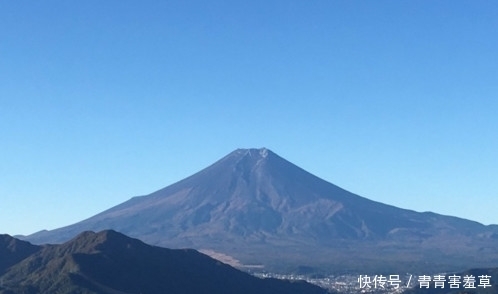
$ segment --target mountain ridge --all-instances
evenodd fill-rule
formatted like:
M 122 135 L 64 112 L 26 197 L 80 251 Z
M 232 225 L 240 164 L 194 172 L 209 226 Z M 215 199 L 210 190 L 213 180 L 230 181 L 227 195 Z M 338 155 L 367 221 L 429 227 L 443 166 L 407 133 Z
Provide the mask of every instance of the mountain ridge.
M 0 237 L 0 256 L 2 257 L 0 260 L 0 275 L 4 273 L 9 267 L 24 259 L 28 256 L 41 249 L 37 246 L 33 245 L 28 242 L 17 239 L 3 233 Z
M 0 294 L 17 293 L 35 294 L 70 293 L 98 294 L 155 293 L 189 294 L 194 293 L 243 293 L 247 294 L 266 293 L 325 294 L 325 290 L 304 282 L 291 283 L 293 282 L 271 279 L 260 279 L 237 270 L 192 249 L 170 249 L 152 246 L 114 231 L 109 230 L 96 233 L 88 231 L 82 233 L 71 240 L 60 245 L 51 245 L 39 246 L 38 250 L 13 265 L 4 273 L 0 275 Z M 5 247 L 0 245 L 0 252 Z

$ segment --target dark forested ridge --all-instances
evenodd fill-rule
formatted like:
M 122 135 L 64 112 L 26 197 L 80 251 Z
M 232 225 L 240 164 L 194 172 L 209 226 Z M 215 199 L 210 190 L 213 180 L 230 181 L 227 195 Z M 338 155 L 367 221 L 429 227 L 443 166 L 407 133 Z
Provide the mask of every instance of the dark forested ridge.
M 24 241 L 19 240 L 8 235 L 0 235 L 0 275 L 4 273 L 8 268 L 24 259 L 30 255 L 40 250 L 41 248 L 40 246 L 36 246 Z
M 160 294 L 167 293 L 176 294 L 221 293 L 240 293 L 269 294 L 280 293 L 311 294 L 325 293 L 325 289 L 303 282 L 293 282 L 271 279 L 260 279 L 240 271 L 191 249 L 175 250 L 152 246 L 113 231 L 109 230 L 97 233 L 91 232 L 83 232 L 75 238 L 61 245 L 34 246 L 7 236 L 1 237 L 10 241 L 0 243 L 0 260 L 9 260 L 11 244 L 17 243 L 20 250 L 14 263 L 3 267 L 4 271 L 0 277 L 0 293 L 52 294 L 93 293 L 97 294 L 138 293 Z

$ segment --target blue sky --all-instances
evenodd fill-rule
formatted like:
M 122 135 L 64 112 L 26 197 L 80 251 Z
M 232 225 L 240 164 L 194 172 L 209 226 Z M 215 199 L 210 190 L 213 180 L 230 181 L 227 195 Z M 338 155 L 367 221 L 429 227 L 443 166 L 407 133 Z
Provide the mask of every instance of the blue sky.
M 0 1 L 0 233 L 27 234 L 43 229 L 51 229 L 74 223 L 136 196 L 147 194 L 177 181 L 205 167 L 237 148 L 265 147 L 318 176 L 357 194 L 378 201 L 419 211 L 430 211 L 472 219 L 487 224 L 498 224 L 498 132 L 498 5 L 494 1 L 288 1 Z

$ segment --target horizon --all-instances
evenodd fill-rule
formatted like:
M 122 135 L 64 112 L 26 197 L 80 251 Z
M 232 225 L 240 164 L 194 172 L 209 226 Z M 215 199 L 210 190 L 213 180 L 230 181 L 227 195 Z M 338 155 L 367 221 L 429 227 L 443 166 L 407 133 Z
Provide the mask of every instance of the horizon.
M 498 7 L 494 2 L 432 1 L 402 2 L 391 1 L 361 2 L 254 1 L 249 3 L 204 2 L 195 0 L 188 3 L 175 1 L 125 1 L 64 3 L 0 2 L 0 34 L 3 44 L 0 48 L 0 151 L 1 157 L 0 196 L 5 213 L 0 216 L 0 233 L 23 235 L 73 224 L 137 196 L 149 194 L 195 173 L 239 147 L 263 146 L 314 175 L 355 194 L 379 202 L 420 212 L 427 211 L 476 221 L 486 225 L 497 224 L 498 186 L 495 176 L 498 172 L 498 98 L 498 60 L 498 40 L 492 37 L 498 28 Z

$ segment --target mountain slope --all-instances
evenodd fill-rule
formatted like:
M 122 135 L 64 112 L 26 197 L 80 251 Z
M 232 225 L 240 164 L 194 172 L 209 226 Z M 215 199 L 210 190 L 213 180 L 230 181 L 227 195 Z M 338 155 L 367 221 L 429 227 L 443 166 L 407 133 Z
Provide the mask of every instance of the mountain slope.
M 0 235 L 0 275 L 6 271 L 9 267 L 19 262 L 35 252 L 41 249 L 41 247 L 33 245 L 27 242 L 19 240 L 8 235 Z
M 484 226 L 476 222 L 432 213 L 420 213 L 375 202 L 346 191 L 307 172 L 268 150 L 264 149 L 238 149 L 207 168 L 181 181 L 146 196 L 136 197 L 88 219 L 70 226 L 55 230 L 42 232 L 28 236 L 27 240 L 37 243 L 62 242 L 85 230 L 114 229 L 152 244 L 170 247 L 187 247 L 209 250 L 231 256 L 245 264 L 261 264 L 268 268 L 291 269 L 303 265 L 336 271 L 359 270 L 411 270 L 424 267 L 429 261 L 433 270 L 457 270 L 471 267 L 488 266 L 498 263 L 498 254 L 492 249 L 498 245 L 498 226 Z
M 269 293 L 318 293 L 325 293 L 324 289 L 302 282 L 293 283 L 286 281 L 270 279 L 260 279 L 239 271 L 194 250 L 174 250 L 147 245 L 138 240 L 130 238 L 114 231 L 103 231 L 98 233 L 84 232 L 72 240 L 61 245 L 48 245 L 12 267 L 1 277 L 0 293 L 98 293 L 102 294 L 127 293 L 180 293 L 184 294 L 197 293 Z

